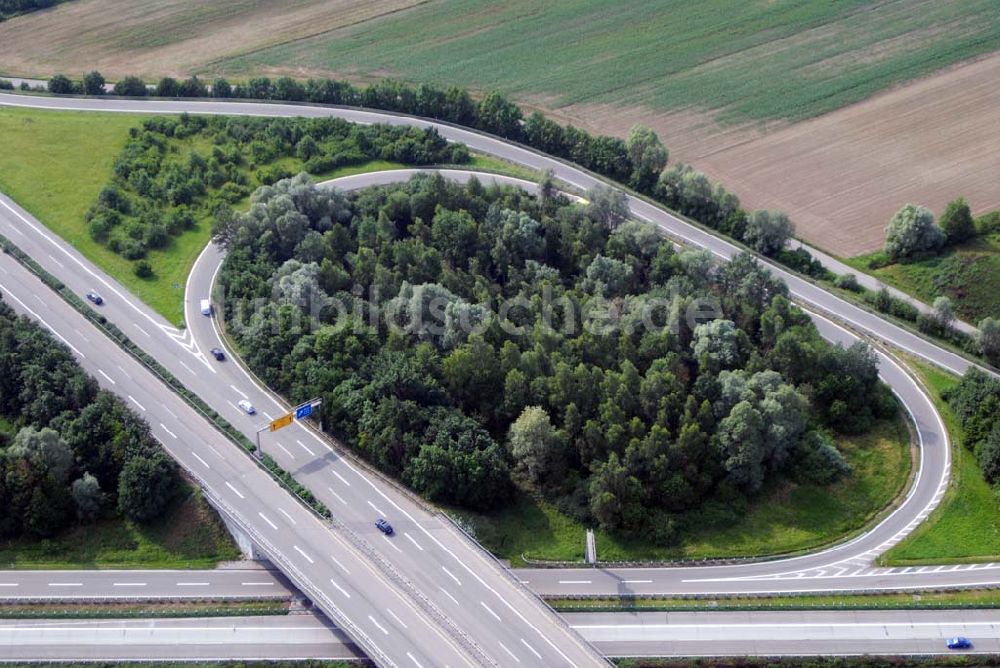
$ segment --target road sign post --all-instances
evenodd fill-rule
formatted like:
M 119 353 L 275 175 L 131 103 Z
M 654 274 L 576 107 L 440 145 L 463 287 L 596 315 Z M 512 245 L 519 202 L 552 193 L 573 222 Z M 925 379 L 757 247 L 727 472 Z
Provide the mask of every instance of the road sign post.
M 274 432 L 290 425 L 293 421 L 302 419 L 311 416 L 314 409 L 321 405 L 322 401 L 320 398 L 316 398 L 295 407 L 289 412 L 271 421 L 271 422 L 257 430 L 256 435 L 256 456 L 261 459 L 263 455 L 260 437 L 261 432 L 266 431 Z

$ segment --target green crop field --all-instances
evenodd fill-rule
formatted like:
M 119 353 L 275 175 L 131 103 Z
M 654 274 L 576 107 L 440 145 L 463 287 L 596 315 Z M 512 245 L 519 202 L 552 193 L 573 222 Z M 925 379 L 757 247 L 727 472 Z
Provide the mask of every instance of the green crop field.
M 848 264 L 930 304 L 936 297 L 944 295 L 952 299 L 958 317 L 974 324 L 985 317 L 1000 318 L 1000 232 L 983 237 L 976 237 L 970 241 L 939 256 L 919 260 L 896 263 L 875 269 L 870 268 L 870 260 L 882 257 L 882 252 L 861 256 L 847 260 Z
M 555 3 L 514 0 L 484 3 L 480 0 L 439 0 L 332 31 L 208 64 L 203 71 L 250 75 L 266 71 L 295 73 L 331 73 L 361 78 L 389 75 L 417 82 L 499 89 L 550 108 L 583 103 L 603 103 L 666 110 L 685 108 L 718 110 L 720 120 L 801 119 L 842 107 L 893 85 L 996 49 L 1000 39 L 1000 12 L 995 0 L 840 0 L 834 3 L 811 0 L 701 0 L 651 0 L 647 2 L 608 3 L 603 0 L 571 0 Z
M 680 558 L 692 559 L 727 556 L 754 556 L 784 553 L 815 548 L 842 538 L 858 530 L 892 502 L 903 489 L 910 473 L 909 437 L 901 418 L 894 422 L 880 422 L 865 436 L 840 438 L 838 444 L 851 464 L 853 475 L 830 486 L 800 485 L 786 482 L 763 491 L 736 526 L 701 525 L 683 532 L 676 547 L 659 547 L 642 540 L 625 540 L 596 531 L 598 554 L 601 560 L 658 560 Z M 547 560 L 583 561 L 585 527 L 551 506 L 522 495 L 517 502 L 499 511 L 485 515 L 464 511 L 456 512 L 486 548 L 517 565 L 524 565 L 524 557 Z

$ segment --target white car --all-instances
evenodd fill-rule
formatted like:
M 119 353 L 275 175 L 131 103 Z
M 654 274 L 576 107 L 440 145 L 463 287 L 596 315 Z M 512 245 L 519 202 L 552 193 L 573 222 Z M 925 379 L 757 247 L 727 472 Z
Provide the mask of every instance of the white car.
M 256 414 L 256 410 L 252 404 L 248 400 L 243 399 L 238 402 L 238 406 L 245 412 L 250 415 Z

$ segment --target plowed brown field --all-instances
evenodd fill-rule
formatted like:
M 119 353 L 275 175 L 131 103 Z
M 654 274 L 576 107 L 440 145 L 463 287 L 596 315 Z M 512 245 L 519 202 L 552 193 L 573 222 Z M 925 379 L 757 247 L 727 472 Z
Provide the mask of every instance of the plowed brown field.
M 420 4 L 427 0 L 77 0 L 46 11 L 35 12 L 0 24 L 0 70 L 13 75 L 46 77 L 57 71 L 77 76 L 95 68 L 112 80 L 132 73 L 152 78 L 168 75 L 185 76 L 214 61 L 357 24 Z
M 843 257 L 879 249 L 883 241 L 885 226 L 897 208 L 908 202 L 923 204 L 939 214 L 948 200 L 964 195 L 976 213 L 1000 208 L 1000 53 L 990 57 L 915 82 L 838 111 L 698 156 L 697 146 L 689 146 L 691 162 L 738 194 L 746 207 L 784 209 L 796 223 L 799 237 Z

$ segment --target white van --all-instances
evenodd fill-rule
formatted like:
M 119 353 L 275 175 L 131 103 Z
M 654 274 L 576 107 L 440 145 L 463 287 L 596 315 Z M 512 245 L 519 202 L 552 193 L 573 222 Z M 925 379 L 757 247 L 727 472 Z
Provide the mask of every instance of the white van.
M 212 316 L 212 306 L 209 299 L 202 299 L 200 303 L 201 313 L 206 316 Z

